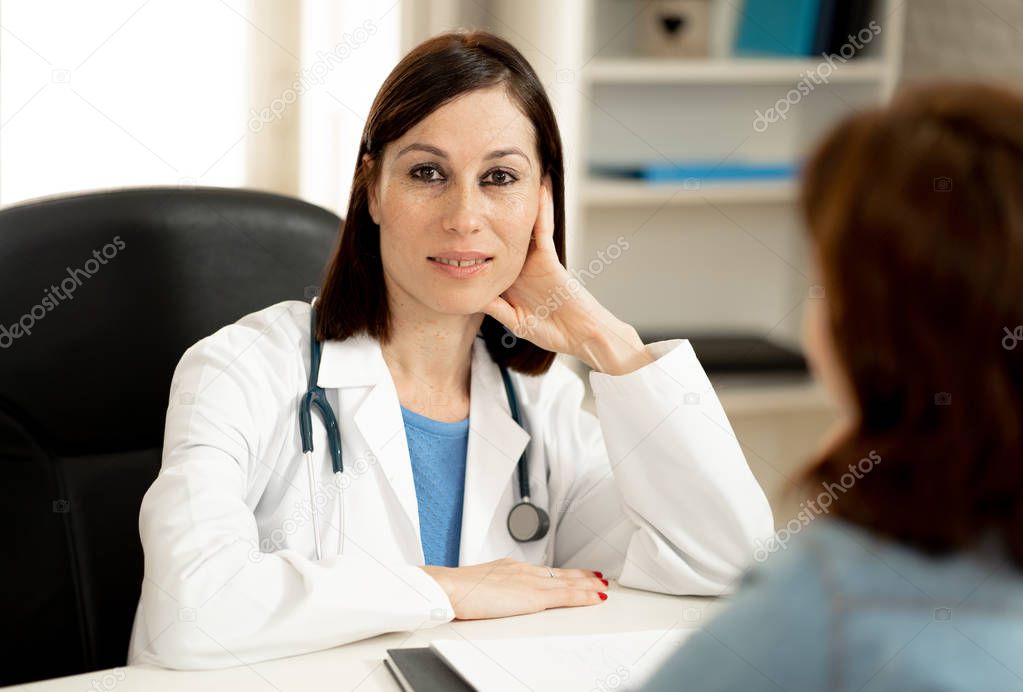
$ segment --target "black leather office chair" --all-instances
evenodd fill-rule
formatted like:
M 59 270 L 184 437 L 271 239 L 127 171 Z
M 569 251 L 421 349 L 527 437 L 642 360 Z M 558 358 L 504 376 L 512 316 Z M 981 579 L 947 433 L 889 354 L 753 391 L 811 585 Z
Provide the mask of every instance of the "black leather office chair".
M 301 201 L 273 194 L 222 188 L 138 188 L 45 199 L 0 210 L 0 503 L 0 553 L 3 557 L 0 596 L 1 685 L 124 665 L 144 568 L 137 524 L 141 499 L 159 469 L 170 379 L 186 347 L 246 314 L 285 299 L 308 299 L 317 291 L 341 221 L 335 214 Z

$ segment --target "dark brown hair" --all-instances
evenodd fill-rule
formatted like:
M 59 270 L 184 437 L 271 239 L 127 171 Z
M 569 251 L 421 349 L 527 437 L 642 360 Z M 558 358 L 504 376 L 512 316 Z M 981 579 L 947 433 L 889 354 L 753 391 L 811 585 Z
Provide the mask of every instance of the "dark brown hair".
M 485 31 L 443 33 L 422 43 L 403 58 L 386 79 L 376 97 L 367 118 L 356 163 L 348 209 L 341 228 L 339 243 L 329 264 L 317 308 L 317 339 L 343 339 L 364 332 L 386 343 L 390 335 L 390 320 L 380 255 L 379 226 L 373 222 L 368 210 L 368 192 L 380 167 L 363 164 L 364 153 L 377 160 L 388 143 L 394 141 L 442 105 L 467 92 L 501 84 L 526 117 L 533 123 L 542 174 L 550 174 L 555 226 L 553 238 L 558 258 L 564 266 L 564 236 L 565 228 L 563 151 L 555 117 L 542 85 L 529 63 L 511 44 Z M 493 360 L 521 373 L 538 374 L 547 371 L 556 355 L 524 339 L 511 339 L 509 330 L 487 314 L 480 329 Z
M 869 455 L 878 463 L 831 505 L 833 512 L 857 524 L 935 554 L 968 547 L 989 532 L 1002 539 L 1014 561 L 1023 567 L 1023 346 L 1008 338 L 1023 319 L 1023 96 L 992 86 L 941 83 L 904 92 L 890 106 L 854 115 L 839 125 L 819 146 L 803 171 L 802 204 L 806 224 L 821 264 L 832 341 L 858 412 L 853 430 L 820 456 L 807 479 L 832 483 Z

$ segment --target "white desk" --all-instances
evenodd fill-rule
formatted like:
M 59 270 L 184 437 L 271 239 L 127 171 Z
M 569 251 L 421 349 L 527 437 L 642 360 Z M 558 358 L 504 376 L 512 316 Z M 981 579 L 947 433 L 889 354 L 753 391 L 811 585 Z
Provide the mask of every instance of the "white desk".
M 390 633 L 316 653 L 212 671 L 176 671 L 144 666 L 129 666 L 44 681 L 7 689 L 24 689 L 36 692 L 139 691 L 185 690 L 189 692 L 223 692 L 229 690 L 296 692 L 302 690 L 338 692 L 394 692 L 400 689 L 382 662 L 387 648 L 425 645 L 437 638 L 493 639 L 525 636 L 594 634 L 636 630 L 696 628 L 722 605 L 716 599 L 669 596 L 622 587 L 611 581 L 608 600 L 593 606 L 554 609 L 528 615 L 490 620 L 455 621 L 420 631 Z

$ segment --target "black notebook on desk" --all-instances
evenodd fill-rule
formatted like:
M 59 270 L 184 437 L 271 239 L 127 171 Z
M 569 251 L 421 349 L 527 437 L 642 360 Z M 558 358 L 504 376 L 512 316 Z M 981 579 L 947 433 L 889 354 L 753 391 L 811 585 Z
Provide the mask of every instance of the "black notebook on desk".
M 429 646 L 423 647 L 387 649 L 388 657 L 384 661 L 388 669 L 405 692 L 476 692 L 476 688 L 472 687 L 456 672 Z

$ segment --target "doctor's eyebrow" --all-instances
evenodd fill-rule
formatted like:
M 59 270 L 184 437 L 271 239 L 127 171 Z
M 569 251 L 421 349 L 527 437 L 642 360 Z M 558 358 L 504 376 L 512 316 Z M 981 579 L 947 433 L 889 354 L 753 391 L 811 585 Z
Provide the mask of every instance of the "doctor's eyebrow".
M 396 154 L 395 159 L 399 158 L 405 154 L 414 151 L 422 151 L 433 154 L 441 158 L 449 158 L 446 152 L 439 148 L 431 145 L 420 143 L 413 143 L 403 148 Z
M 396 160 L 405 154 L 414 151 L 421 151 L 433 154 L 444 159 L 448 158 L 448 154 L 443 150 L 435 146 L 423 143 L 413 143 L 401 149 L 394 158 Z M 528 156 L 517 147 L 512 146 L 510 147 L 494 150 L 487 154 L 483 159 L 488 160 L 500 158 L 511 155 L 518 155 L 525 159 L 531 169 L 531 162 Z
M 495 150 L 489 153 L 485 158 L 485 160 L 500 158 L 511 155 L 518 155 L 525 159 L 531 169 L 531 162 L 528 156 L 522 152 L 519 148 L 513 146 L 508 148 Z

